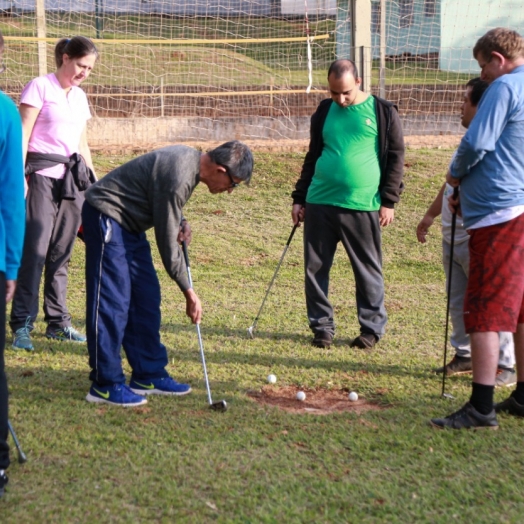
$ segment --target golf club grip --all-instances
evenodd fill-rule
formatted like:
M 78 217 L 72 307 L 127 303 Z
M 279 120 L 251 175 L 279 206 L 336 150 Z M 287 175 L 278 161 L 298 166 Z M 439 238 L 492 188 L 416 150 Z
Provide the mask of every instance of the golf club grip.
M 295 233 L 295 232 L 299 226 L 299 223 L 298 223 L 294 225 L 287 241 L 286 245 L 289 246 Z
M 189 268 L 189 259 L 188 254 L 186 241 L 184 239 L 182 242 L 182 248 L 186 266 Z

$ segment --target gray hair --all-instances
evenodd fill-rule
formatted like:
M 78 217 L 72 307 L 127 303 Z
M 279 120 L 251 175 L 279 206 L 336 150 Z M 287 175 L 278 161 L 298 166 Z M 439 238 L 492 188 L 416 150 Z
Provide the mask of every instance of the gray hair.
M 250 182 L 252 174 L 254 162 L 252 153 L 248 146 L 239 141 L 235 140 L 223 144 L 208 152 L 210 159 L 216 164 L 224 167 L 229 171 L 231 175 L 241 180 L 247 184 Z

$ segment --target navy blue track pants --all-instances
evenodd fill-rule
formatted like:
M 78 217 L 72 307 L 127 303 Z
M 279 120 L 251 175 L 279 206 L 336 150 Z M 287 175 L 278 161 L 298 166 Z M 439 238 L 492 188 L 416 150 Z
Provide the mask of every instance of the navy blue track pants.
M 161 303 L 160 286 L 151 255 L 150 245 L 144 233 L 137 234 L 129 232 L 85 201 L 82 212 L 82 219 L 86 249 L 86 333 L 91 371 L 90 379 L 100 385 L 108 385 L 126 382 L 122 368 L 121 353 L 122 346 L 132 370 L 132 379 L 143 380 L 167 377 L 166 366 L 168 362 L 166 347 L 160 342 Z

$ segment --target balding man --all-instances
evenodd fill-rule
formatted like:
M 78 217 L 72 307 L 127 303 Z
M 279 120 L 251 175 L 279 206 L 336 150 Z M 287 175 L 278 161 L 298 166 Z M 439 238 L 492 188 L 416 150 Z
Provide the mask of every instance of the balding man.
M 395 204 L 399 202 L 401 192 L 404 162 L 404 143 L 400 120 L 395 105 L 360 90 L 361 81 L 354 62 L 347 60 L 337 60 L 331 64 L 328 73 L 330 98 L 322 101 L 311 119 L 310 143 L 300 177 L 292 194 L 293 203 L 292 218 L 294 225 L 304 220 L 305 283 L 307 310 L 309 325 L 314 334 L 312 345 L 327 349 L 332 343 L 335 331 L 333 307 L 328 299 L 329 274 L 338 242 L 342 243 L 350 259 L 356 281 L 356 297 L 360 334 L 352 341 L 351 346 L 365 349 L 372 348 L 384 334 L 387 316 L 384 304 L 384 284 L 382 270 L 381 229 L 393 221 Z

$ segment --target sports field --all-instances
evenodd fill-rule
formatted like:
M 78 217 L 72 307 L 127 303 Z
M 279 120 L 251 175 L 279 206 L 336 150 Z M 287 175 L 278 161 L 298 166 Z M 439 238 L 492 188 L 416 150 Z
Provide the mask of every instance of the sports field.
M 358 333 L 352 276 L 345 253 L 339 252 L 331 275 L 331 299 L 335 306 L 337 338 L 329 351 L 310 347 L 303 292 L 302 231 L 296 233 L 251 339 L 245 335 L 259 308 L 291 230 L 289 194 L 298 175 L 303 154 L 256 152 L 253 183 L 228 195 L 212 196 L 204 186 L 197 188 L 185 211 L 194 231 L 189 253 L 195 289 L 205 305 L 202 332 L 214 400 L 226 399 L 230 409 L 224 414 L 207 409 L 196 331 L 185 316 L 181 292 L 164 271 L 153 242 L 153 253 L 163 290 L 162 337 L 170 355 L 169 373 L 190 383 L 195 391 L 185 398 L 151 398 L 147 406 L 128 410 L 89 404 L 83 399 L 89 388 L 86 346 L 46 341 L 43 322 L 37 322 L 34 353 L 5 351 L 11 394 L 11 418 L 29 462 L 19 466 L 14 449 L 8 490 L 0 503 L 1 523 L 151 523 L 262 522 L 266 523 L 419 522 L 521 522 L 524 509 L 522 494 L 522 421 L 501 415 L 499 432 L 443 432 L 428 427 L 429 418 L 451 413 L 469 397 L 469 377 L 448 378 L 447 387 L 457 400 L 440 399 L 441 379 L 430 371 L 442 362 L 445 319 L 444 278 L 440 260 L 440 233 L 437 224 L 427 245 L 416 243 L 415 226 L 440 187 L 452 151 L 444 149 L 407 150 L 405 189 L 394 223 L 384 231 L 384 264 L 389 325 L 386 337 L 370 352 L 349 348 L 349 343 Z M 295 400 L 299 412 L 291 413 L 255 401 L 250 395 L 282 397 L 300 388 L 312 398 L 317 394 L 346 396 L 353 389 L 374 409 L 320 414 Z M 84 325 L 83 245 L 77 244 L 70 269 L 69 304 L 77 328 Z M 129 158 L 95 154 L 95 162 L 100 176 Z M 266 383 L 268 373 L 277 375 L 276 385 Z M 496 401 L 505 397 L 508 391 L 496 391 Z

